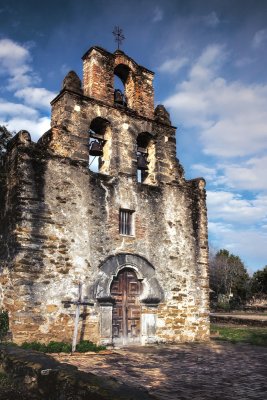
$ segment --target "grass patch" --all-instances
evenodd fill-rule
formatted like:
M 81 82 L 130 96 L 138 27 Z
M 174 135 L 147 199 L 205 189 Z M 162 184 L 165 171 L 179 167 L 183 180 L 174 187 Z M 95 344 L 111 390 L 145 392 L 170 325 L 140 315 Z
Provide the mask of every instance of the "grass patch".
M 255 345 L 263 346 L 267 346 L 267 328 L 256 327 L 232 326 L 213 324 L 211 324 L 211 335 L 213 339 L 219 340 L 223 340 L 228 341 L 234 343 L 247 343 Z
M 51 341 L 51 342 L 46 345 L 46 344 L 38 342 L 24 342 L 20 347 L 27 350 L 27 349 L 34 350 L 46 353 L 59 353 L 63 352 L 66 353 L 70 353 L 72 348 L 72 346 L 70 343 L 60 342 Z M 90 351 L 97 352 L 102 351 L 100 350 L 104 350 L 107 348 L 104 346 L 98 346 L 92 342 L 90 341 L 84 340 L 77 344 L 76 349 L 77 352 L 81 352 L 81 353 Z

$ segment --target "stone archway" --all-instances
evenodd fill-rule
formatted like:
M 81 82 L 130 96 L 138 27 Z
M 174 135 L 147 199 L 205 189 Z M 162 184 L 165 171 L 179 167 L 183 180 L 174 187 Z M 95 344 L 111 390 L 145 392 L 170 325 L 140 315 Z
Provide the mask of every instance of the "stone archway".
M 141 305 L 140 329 L 141 333 L 139 342 L 143 344 L 155 341 L 156 328 L 157 322 L 157 307 L 163 299 L 163 292 L 157 280 L 154 267 L 144 258 L 138 255 L 130 254 L 118 254 L 107 258 L 100 268 L 98 279 L 95 289 L 95 295 L 100 307 L 100 342 L 106 344 L 114 343 L 115 341 L 113 336 L 112 321 L 114 301 L 110 291 L 113 280 L 119 275 L 120 271 L 126 269 L 134 271 L 138 281 L 142 284 L 142 292 L 139 298 Z M 128 343 L 127 338 L 124 337 L 120 343 L 123 344 Z

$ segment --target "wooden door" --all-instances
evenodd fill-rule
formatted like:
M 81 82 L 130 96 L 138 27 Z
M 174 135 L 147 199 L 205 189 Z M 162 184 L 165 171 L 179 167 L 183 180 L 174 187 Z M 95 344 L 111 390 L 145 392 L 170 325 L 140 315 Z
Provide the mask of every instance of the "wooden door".
M 113 341 L 125 343 L 132 342 L 138 342 L 140 339 L 140 305 L 139 298 L 141 290 L 141 284 L 138 280 L 134 271 L 129 269 L 123 269 L 113 280 L 111 287 L 111 295 L 114 300 L 112 323 Z

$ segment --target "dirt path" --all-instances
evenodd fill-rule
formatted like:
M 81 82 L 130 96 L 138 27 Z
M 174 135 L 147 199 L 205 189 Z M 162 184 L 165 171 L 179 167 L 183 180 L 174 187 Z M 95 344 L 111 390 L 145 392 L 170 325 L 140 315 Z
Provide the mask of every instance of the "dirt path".
M 248 313 L 244 314 L 226 313 L 211 313 L 211 316 L 224 317 L 228 318 L 229 317 L 237 318 L 242 319 L 247 319 L 259 321 L 267 321 L 267 315 L 251 314 Z

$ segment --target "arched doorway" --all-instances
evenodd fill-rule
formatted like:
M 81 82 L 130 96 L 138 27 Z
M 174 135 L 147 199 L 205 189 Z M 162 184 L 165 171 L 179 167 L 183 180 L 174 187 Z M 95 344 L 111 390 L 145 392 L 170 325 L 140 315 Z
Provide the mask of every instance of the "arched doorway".
M 136 273 L 131 268 L 123 268 L 112 281 L 110 291 L 111 296 L 114 301 L 112 315 L 112 333 L 113 343 L 120 343 L 124 344 L 129 343 L 136 343 L 140 342 L 141 328 L 141 307 L 139 298 L 141 293 L 141 283 L 137 278 Z
M 157 311 L 158 305 L 164 300 L 164 293 L 157 279 L 155 269 L 150 262 L 143 257 L 136 254 L 121 253 L 109 256 L 102 264 L 99 271 L 98 278 L 92 288 L 94 294 L 92 295 L 97 299 L 99 306 L 99 343 L 107 345 L 114 344 L 138 343 L 140 344 L 153 343 L 157 341 L 156 333 L 157 325 Z M 127 317 L 128 324 L 137 325 L 131 327 L 131 332 L 134 333 L 134 329 L 142 331 L 138 334 L 133 334 L 133 338 L 129 335 L 124 338 L 117 333 L 115 338 L 113 332 L 113 314 L 116 315 L 116 294 L 120 297 L 119 284 L 120 274 L 127 270 L 134 275 L 129 277 L 128 285 L 131 287 L 127 290 L 133 297 L 136 303 L 133 302 L 130 308 L 131 310 Z M 130 319 L 129 315 L 133 315 L 132 323 Z M 138 322 L 138 311 L 140 315 Z

